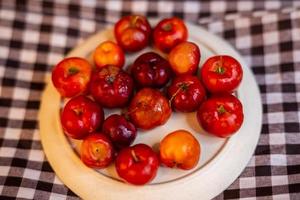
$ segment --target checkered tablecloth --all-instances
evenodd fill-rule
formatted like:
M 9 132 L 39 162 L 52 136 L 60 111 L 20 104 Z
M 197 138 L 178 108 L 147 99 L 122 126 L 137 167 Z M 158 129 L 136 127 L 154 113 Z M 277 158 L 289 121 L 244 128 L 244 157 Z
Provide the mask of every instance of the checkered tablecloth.
M 299 124 L 300 114 L 299 110 L 300 96 L 300 1 L 201 1 L 143 1 L 98 1 L 94 0 L 78 1 L 57 0 L 53 1 L 11 1 L 0 0 L 0 154 L 0 199 L 79 199 L 76 195 L 65 186 L 56 176 L 44 155 L 40 140 L 37 117 L 41 97 L 45 84 L 45 74 L 50 72 L 52 68 L 68 51 L 85 38 L 102 29 L 108 24 L 116 22 L 121 16 L 133 13 L 138 13 L 151 17 L 162 17 L 177 16 L 202 26 L 224 38 L 230 43 L 242 54 L 254 73 L 260 89 L 263 105 L 263 124 L 260 139 L 254 155 L 241 175 L 229 188 L 219 195 L 216 199 L 237 199 L 241 198 L 274 199 L 300 199 L 300 131 Z

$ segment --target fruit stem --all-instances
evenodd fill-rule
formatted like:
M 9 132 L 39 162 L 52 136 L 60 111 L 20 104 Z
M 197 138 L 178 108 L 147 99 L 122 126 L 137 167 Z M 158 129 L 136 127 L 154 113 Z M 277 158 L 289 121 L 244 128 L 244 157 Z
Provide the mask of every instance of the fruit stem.
M 225 68 L 223 66 L 223 58 L 224 57 L 220 56 L 220 59 L 217 64 L 217 68 L 216 68 L 215 72 L 219 74 L 224 74 L 225 72 Z
M 136 107 L 133 109 L 129 111 L 129 110 L 126 111 L 124 110 L 123 114 L 125 117 L 126 118 L 129 120 L 130 119 L 129 115 L 137 110 L 142 107 L 147 106 L 142 102 L 138 102 Z
M 77 115 L 79 116 L 83 114 L 83 113 L 82 109 L 78 108 L 74 108 L 73 110 L 76 114 Z
M 108 76 L 107 79 L 106 79 L 109 84 L 112 84 L 114 82 L 115 78 L 114 76 Z
M 168 23 L 164 25 L 163 24 L 162 29 L 165 31 L 171 31 L 172 29 L 172 24 L 170 23 Z
M 171 108 L 172 102 L 173 100 L 180 91 L 184 91 L 188 89 L 188 86 L 191 84 L 187 83 L 181 83 L 178 88 L 177 90 L 172 96 L 169 101 L 169 105 Z
M 225 71 L 223 67 L 219 66 L 218 67 L 216 70 L 217 73 L 220 74 L 224 74 Z
M 227 112 L 223 105 L 220 105 L 217 109 L 218 114 L 225 114 L 223 113 Z
M 135 153 L 135 151 L 133 150 L 131 150 L 131 154 L 134 160 L 134 162 L 139 162 L 139 159 Z
M 75 67 L 70 67 L 68 70 L 68 74 L 69 76 L 77 74 L 79 71 L 79 69 Z
M 135 27 L 135 25 L 137 21 L 139 18 L 139 16 L 135 16 L 137 15 L 133 16 L 132 17 L 130 21 L 130 25 L 131 27 Z

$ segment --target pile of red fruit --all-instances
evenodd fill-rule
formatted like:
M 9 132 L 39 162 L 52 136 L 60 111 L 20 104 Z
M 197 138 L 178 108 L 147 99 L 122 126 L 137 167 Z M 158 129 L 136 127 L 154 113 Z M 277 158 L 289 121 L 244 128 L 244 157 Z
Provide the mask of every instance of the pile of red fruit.
M 183 21 L 177 18 L 164 19 L 157 24 L 153 31 L 146 17 L 135 15 L 122 17 L 114 26 L 114 32 L 117 43 L 110 41 L 105 41 L 96 48 L 93 55 L 94 67 L 84 58 L 75 57 L 67 58 L 56 65 L 52 73 L 52 80 L 54 85 L 63 98 L 71 98 L 64 107 L 61 114 L 61 123 L 65 134 L 72 138 L 83 140 L 81 147 L 81 159 L 87 166 L 95 168 L 105 168 L 114 161 L 118 175 L 126 181 L 130 183 L 139 185 L 146 184 L 154 178 L 160 163 L 168 167 L 175 167 L 186 170 L 191 169 L 197 165 L 200 154 L 200 144 L 192 134 L 185 130 L 177 130 L 169 134 L 161 140 L 158 154 L 146 144 L 138 144 L 130 146 L 136 138 L 138 129 L 149 130 L 166 123 L 170 117 L 173 109 L 177 112 L 196 112 L 197 120 L 204 130 L 219 137 L 227 137 L 233 134 L 241 127 L 243 120 L 243 111 L 241 102 L 230 93 L 235 91 L 242 79 L 243 71 L 238 61 L 230 56 L 224 55 L 213 56 L 204 63 L 198 76 L 197 74 L 200 58 L 200 49 L 196 44 L 187 41 L 188 31 Z M 148 46 L 150 41 L 165 57 L 151 51 L 140 55 L 126 71 L 122 69 L 125 62 L 125 52 L 136 52 Z M 126 108 L 123 113 L 111 115 L 104 119 L 103 108 Z

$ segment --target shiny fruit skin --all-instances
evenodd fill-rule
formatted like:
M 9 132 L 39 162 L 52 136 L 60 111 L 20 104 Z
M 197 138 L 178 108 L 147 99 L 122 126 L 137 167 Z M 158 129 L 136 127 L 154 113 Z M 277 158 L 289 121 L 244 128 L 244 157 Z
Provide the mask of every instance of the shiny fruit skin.
M 88 85 L 91 79 L 92 67 L 85 59 L 77 57 L 69 57 L 71 58 L 66 58 L 64 59 L 55 66 L 52 72 L 52 80 L 53 84 L 58 91 L 62 97 L 73 97 L 86 92 L 88 88 Z
M 150 38 L 151 34 L 151 27 L 146 17 L 139 15 L 129 15 L 131 16 L 126 16 L 121 18 L 115 25 L 114 30 L 115 37 L 117 41 L 117 42 L 121 47 L 124 50 L 128 52 L 135 52 L 140 50 L 146 47 L 149 43 Z
M 225 138 L 230 136 L 240 129 L 242 125 L 244 117 L 243 112 L 243 108 L 241 103 L 238 98 L 230 94 L 221 94 L 219 95 L 215 95 L 203 102 L 197 112 L 197 119 L 199 123 L 203 128 L 206 131 L 216 136 Z
M 107 167 L 113 160 L 114 158 L 114 151 L 113 146 L 111 142 L 107 136 L 102 133 L 95 133 L 88 135 L 83 141 L 81 145 L 80 156 L 81 154 L 81 159 L 85 165 L 86 165 L 92 168 L 96 168 L 99 169 Z
M 158 157 L 151 147 L 145 144 L 137 144 L 131 147 L 128 147 L 120 151 L 116 159 L 115 164 L 118 175 L 122 178 L 127 182 L 131 184 L 138 185 L 143 185 L 150 182 L 156 176 L 159 165 L 159 161 Z
M 160 161 L 166 166 L 172 168 L 176 167 L 177 168 L 185 170 L 189 170 L 195 167 L 197 164 L 199 160 L 201 148 L 199 143 L 195 137 L 189 132 L 185 130 L 177 130 L 171 133 L 170 133 L 166 136 L 163 139 L 160 143 Z
M 197 71 L 200 60 L 200 56 L 201 56 L 199 47 L 194 43 L 190 42 L 182 42 L 173 48 L 170 53 L 168 59 L 171 66 L 176 75 L 184 74 L 188 74 L 192 75 L 196 73 Z
M 132 74 L 134 79 L 139 87 L 157 87 L 159 88 L 165 85 L 170 80 L 171 74 L 171 69 L 169 64 L 168 61 L 156 53 L 152 52 L 148 52 L 141 55 L 137 58 L 132 66 L 131 71 Z
M 188 30 L 186 26 L 182 20 L 178 18 L 175 17 L 164 19 L 158 23 L 154 29 L 153 36 L 154 44 L 157 48 L 166 53 L 169 53 L 171 49 L 177 45 L 178 44 L 187 40 L 188 36 Z
M 101 126 L 104 119 L 104 113 L 102 107 L 89 98 L 81 95 L 73 98 L 68 101 L 64 107 L 61 116 L 61 123 L 65 134 L 72 138 L 77 139 L 82 139 L 88 135 L 95 131 Z
M 125 62 L 125 56 L 123 50 L 115 43 L 111 41 L 105 41 L 98 45 L 98 46 L 95 50 L 93 56 L 94 62 L 97 68 L 101 68 L 106 66 L 111 65 L 121 68 L 122 68 Z
M 207 89 L 212 93 L 229 93 L 235 91 L 239 85 L 242 79 L 243 75 L 243 71 L 241 66 L 239 62 L 234 58 L 230 56 L 224 55 L 220 55 L 218 56 L 214 56 L 208 59 L 203 65 L 201 69 L 201 77 L 204 84 Z
M 102 131 L 105 135 L 109 136 L 112 142 L 117 149 L 121 149 L 127 147 L 131 145 L 135 139 L 137 134 L 137 130 L 135 126 L 123 116 L 118 114 L 114 114 L 112 115 L 111 115 L 107 118 L 105 120 L 102 127 Z
M 166 98 L 160 91 L 150 88 L 143 88 L 134 96 L 130 104 L 128 111 L 131 120 L 135 125 L 136 127 L 147 130 L 166 123 L 170 116 L 172 111 Z
M 111 108 L 116 108 L 123 107 L 127 105 L 131 96 L 133 92 L 133 81 L 129 74 L 117 67 L 112 66 L 108 66 L 100 69 L 93 74 L 90 86 L 90 91 L 95 100 L 99 103 L 104 107 Z
M 172 107 L 174 107 L 176 111 L 185 112 L 192 112 L 197 110 L 206 97 L 206 93 L 204 87 L 203 88 L 201 81 L 196 77 L 198 76 L 186 75 L 180 75 L 182 76 L 175 77 L 171 84 L 168 88 L 168 94 Z

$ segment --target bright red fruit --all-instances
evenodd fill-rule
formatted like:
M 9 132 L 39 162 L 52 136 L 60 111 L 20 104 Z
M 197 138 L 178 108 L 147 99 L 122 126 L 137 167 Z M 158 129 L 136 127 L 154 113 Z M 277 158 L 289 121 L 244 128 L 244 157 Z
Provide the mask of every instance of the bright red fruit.
M 182 42 L 173 48 L 169 54 L 169 58 L 168 59 L 172 69 L 177 75 L 184 74 L 195 74 L 198 68 L 198 67 L 200 60 L 200 56 L 201 56 L 199 47 L 194 43 L 190 42 Z
M 244 117 L 243 112 L 243 108 L 241 103 L 238 98 L 232 95 L 228 94 L 224 94 L 220 95 L 217 95 L 210 98 L 203 102 L 199 109 L 197 113 L 197 117 L 198 121 L 203 128 L 205 130 L 210 133 L 220 137 L 228 137 L 235 133 L 235 132 L 239 130 L 243 122 Z
M 83 93 L 87 90 L 90 79 L 91 78 L 92 68 L 91 66 L 85 59 L 77 57 L 69 57 L 71 58 L 66 58 L 64 59 L 55 66 L 52 72 L 52 81 L 55 87 L 58 91 L 62 97 L 72 97 Z
M 132 121 L 138 128 L 147 129 L 151 129 L 157 126 L 164 124 L 169 118 L 172 112 L 167 99 L 159 90 L 148 88 L 143 88 L 134 96 L 130 104 L 128 111 L 129 116 Z
M 83 141 L 81 145 L 81 150 L 80 152 L 81 156 L 81 160 L 88 166 L 94 168 L 104 168 L 108 166 L 113 160 L 114 156 L 114 150 L 112 144 L 109 139 L 108 137 L 101 133 L 93 133 L 86 137 Z
M 127 182 L 136 185 L 143 185 L 149 182 L 156 176 L 159 165 L 159 161 L 158 157 L 151 147 L 150 147 L 145 144 L 138 144 L 131 147 L 128 147 L 122 150 L 118 155 L 116 159 L 115 164 L 118 175 L 122 178 Z
M 131 52 L 139 51 L 140 50 L 147 46 L 149 42 L 151 33 L 151 27 L 146 17 L 139 15 L 129 15 L 131 16 L 126 16 L 121 18 L 115 25 L 114 30 L 115 37 L 118 43 L 121 47 L 123 50 Z
M 132 66 L 131 71 L 135 80 L 138 84 L 137 85 L 141 87 L 161 87 L 165 85 L 169 80 L 171 75 L 171 69 L 169 64 L 168 61 L 156 53 L 152 52 L 148 52 L 141 55 L 137 58 Z
M 92 100 L 90 98 L 80 95 L 69 100 L 63 109 L 61 116 L 61 123 L 63 128 L 66 135 L 75 139 L 82 139 L 91 133 L 97 130 L 101 125 L 103 121 L 104 117 L 104 113 L 102 107 Z
M 106 42 L 102 42 L 95 50 L 93 55 L 94 61 L 97 67 L 100 68 L 110 65 L 112 65 L 121 68 L 123 67 L 125 60 L 125 56 L 123 50 L 115 43 L 111 41 L 104 41 Z
M 208 90 L 212 93 L 220 93 L 231 92 L 237 89 L 241 81 L 243 76 L 243 72 L 242 68 L 240 64 L 237 60 L 230 56 L 224 55 L 220 55 L 218 56 L 214 56 L 208 59 L 203 65 L 201 69 L 201 77 L 204 84 Z
M 123 149 L 121 148 L 128 147 L 135 139 L 137 134 L 137 130 L 135 126 L 123 116 L 117 114 L 113 114 L 106 118 L 103 124 L 102 129 L 103 133 L 109 136 L 115 147 L 119 148 L 117 149 Z
M 183 112 L 191 112 L 196 110 L 201 104 L 205 98 L 206 94 L 205 90 L 200 81 L 196 76 L 188 75 L 182 75 L 177 77 L 172 81 L 172 82 L 168 89 L 168 95 L 172 106 L 177 110 Z
M 95 100 L 105 107 L 109 108 L 113 108 L 122 107 L 126 106 L 133 92 L 133 81 L 129 74 L 117 67 L 112 66 L 108 66 L 102 68 L 94 73 L 90 85 L 90 91 Z
M 181 19 L 174 17 L 170 18 L 164 19 L 158 23 L 154 29 L 153 36 L 154 41 L 154 45 L 159 49 L 164 52 L 167 53 L 174 47 L 178 44 L 187 40 L 188 35 L 188 31 L 184 23 Z

